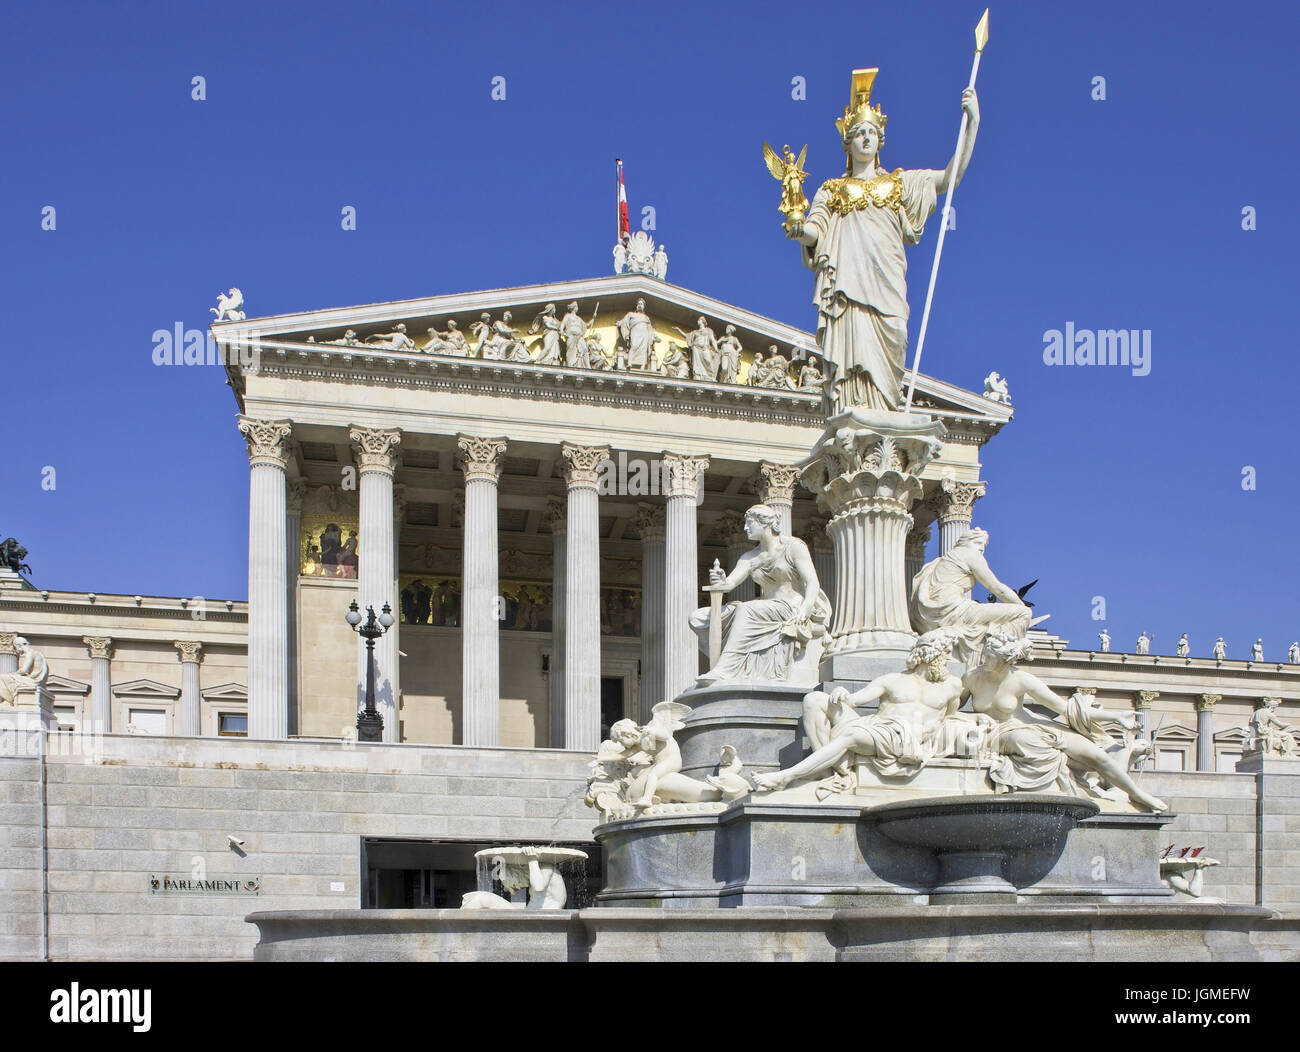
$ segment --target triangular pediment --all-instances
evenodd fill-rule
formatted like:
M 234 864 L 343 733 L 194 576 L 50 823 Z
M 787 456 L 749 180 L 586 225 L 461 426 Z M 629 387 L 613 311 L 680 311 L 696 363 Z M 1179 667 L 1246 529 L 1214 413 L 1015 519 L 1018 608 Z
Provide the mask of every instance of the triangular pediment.
M 201 696 L 204 700 L 246 702 L 248 697 L 247 687 L 232 682 L 201 690 Z
M 150 697 L 176 699 L 181 693 L 179 688 L 148 679 L 143 678 L 112 685 L 113 695 L 137 697 Z
M 616 347 L 620 341 L 617 323 L 643 299 L 656 336 L 657 373 L 668 373 L 662 357 L 672 348 L 685 349 L 687 336 L 702 316 L 719 339 L 733 325 L 742 350 L 735 386 L 753 386 L 751 367 L 756 354 L 767 355 L 771 347 L 788 360 L 787 383 L 763 387 L 763 397 L 784 395 L 814 404 L 820 395 L 813 386 L 799 390 L 805 365 L 822 366 L 815 337 L 811 332 L 644 274 L 626 274 L 573 281 L 441 295 L 422 298 L 277 315 L 213 324 L 215 339 L 252 341 L 274 354 L 325 356 L 350 363 L 358 359 L 369 365 L 392 358 L 448 363 L 454 368 L 466 356 L 420 350 L 434 339 L 429 330 L 446 335 L 451 321 L 472 349 L 478 343 L 473 330 L 486 313 L 492 322 L 505 321 L 528 348 L 529 362 L 491 362 L 500 369 L 540 364 L 542 333 L 529 331 L 549 303 L 562 318 L 569 303 L 577 302 L 579 315 L 599 334 L 611 370 L 591 370 L 599 375 L 614 376 Z M 957 386 L 921 374 L 917 380 L 916 407 L 939 417 L 995 430 L 1012 418 L 1012 408 Z
M 1158 743 L 1163 744 L 1196 742 L 1199 736 L 1196 730 L 1176 723 L 1164 723 L 1153 736 Z
M 91 684 L 58 675 L 50 674 L 47 679 L 45 685 L 46 689 L 52 693 L 59 694 L 73 694 L 86 695 L 91 689 Z

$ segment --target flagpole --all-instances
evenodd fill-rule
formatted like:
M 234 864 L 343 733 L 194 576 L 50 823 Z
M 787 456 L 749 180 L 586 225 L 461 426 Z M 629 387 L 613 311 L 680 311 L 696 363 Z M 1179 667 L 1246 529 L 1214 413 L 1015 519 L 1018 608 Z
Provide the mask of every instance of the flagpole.
M 968 128 L 968 114 L 963 110 L 952 175 L 945 197 L 940 230 L 936 246 L 917 344 L 917 349 L 909 383 L 904 412 L 910 412 L 917 377 L 926 335 L 934 291 L 953 198 L 955 193 L 962 153 Z M 989 12 L 987 8 L 975 30 L 976 49 L 968 87 L 974 90 L 983 49 L 987 42 Z
M 622 163 L 621 159 L 616 158 L 616 231 L 615 246 L 621 242 L 622 227 L 621 220 L 621 205 L 622 179 L 621 175 Z

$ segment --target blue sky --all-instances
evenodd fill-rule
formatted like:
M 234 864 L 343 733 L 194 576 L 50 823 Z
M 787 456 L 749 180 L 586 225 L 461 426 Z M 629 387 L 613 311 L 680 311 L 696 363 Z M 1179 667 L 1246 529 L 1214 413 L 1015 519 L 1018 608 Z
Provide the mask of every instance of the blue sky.
M 238 284 L 253 315 L 606 274 L 614 224 L 612 158 L 624 157 L 633 216 L 652 204 L 674 283 L 811 328 L 811 277 L 781 233 L 760 143 L 809 143 L 810 188 L 843 169 L 835 128 L 853 66 L 880 66 L 874 97 L 890 118 L 882 156 L 889 167 L 942 167 L 954 147 L 979 3 L 849 5 L 735 4 L 227 4 L 44 4 L 8 9 L 0 111 L 5 365 L 2 533 L 22 539 L 41 588 L 243 599 L 247 589 L 247 462 L 220 369 L 153 367 L 151 334 L 158 328 L 205 327 L 217 292 Z M 1272 659 L 1300 634 L 1300 569 L 1294 546 L 1299 461 L 1292 417 L 1300 381 L 1290 314 L 1296 282 L 1295 131 L 1297 24 L 1291 3 L 999 3 L 978 83 L 984 122 L 947 242 L 925 354 L 924 371 L 977 390 L 991 368 L 1008 377 L 1018 414 L 984 452 L 989 491 L 975 519 L 992 533 L 990 563 L 1013 586 L 1041 578 L 1033 594 L 1051 629 L 1086 647 L 1095 637 L 1092 597 L 1103 596 L 1117 650 L 1147 629 L 1166 653 L 1185 630 L 1199 655 L 1222 633 L 1238 658 L 1260 634 Z M 1151 330 L 1152 371 L 1043 365 L 1044 332 L 1074 326 Z M 910 252 L 913 345 L 938 225 Z M 340 230 L 343 206 L 357 208 L 357 230 Z M 506 101 L 490 99 L 492 77 L 506 77 Z M 206 77 L 207 100 L 191 100 L 193 76 Z M 806 77 L 807 100 L 791 99 L 792 77 Z M 56 208 L 56 230 L 41 230 L 43 207 Z M 1255 208 L 1257 230 L 1242 230 L 1244 207 Z M 1092 99 L 1094 77 L 1105 77 L 1105 101 Z

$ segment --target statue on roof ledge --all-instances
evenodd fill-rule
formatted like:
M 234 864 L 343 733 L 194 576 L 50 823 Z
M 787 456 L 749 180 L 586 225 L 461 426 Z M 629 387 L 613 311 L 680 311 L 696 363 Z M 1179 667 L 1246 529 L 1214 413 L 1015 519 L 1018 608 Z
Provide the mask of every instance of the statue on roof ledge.
M 666 250 L 662 245 L 657 248 L 654 241 L 646 231 L 639 230 L 632 234 L 623 236 L 613 249 L 615 274 L 642 274 L 665 280 L 667 271 L 667 257 Z

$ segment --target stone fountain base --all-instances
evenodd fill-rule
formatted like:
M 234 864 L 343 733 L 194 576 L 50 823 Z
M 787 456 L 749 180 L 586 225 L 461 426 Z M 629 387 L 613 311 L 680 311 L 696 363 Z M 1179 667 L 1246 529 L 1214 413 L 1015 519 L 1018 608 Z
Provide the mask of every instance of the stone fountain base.
M 1300 917 L 1246 906 L 1061 904 L 1033 901 L 1001 906 L 892 906 L 868 909 L 778 908 L 649 910 L 600 908 L 582 910 L 471 912 L 456 910 L 366 910 L 261 912 L 247 917 L 261 932 L 253 957 L 260 961 L 740 961 L 1220 961 L 1300 961 Z

